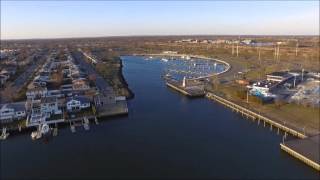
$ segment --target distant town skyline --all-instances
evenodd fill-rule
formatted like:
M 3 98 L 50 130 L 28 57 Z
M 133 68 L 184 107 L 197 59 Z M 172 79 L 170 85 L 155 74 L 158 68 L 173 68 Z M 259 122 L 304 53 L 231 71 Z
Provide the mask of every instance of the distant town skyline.
M 164 35 L 319 35 L 319 1 L 255 1 L 251 2 L 247 1 L 214 1 L 210 2 L 206 1 L 176 1 L 172 2 L 166 1 L 89 1 L 47 1 L 43 2 L 37 1 L 1 1 L 1 39 L 22 39 L 88 37 L 115 36 Z

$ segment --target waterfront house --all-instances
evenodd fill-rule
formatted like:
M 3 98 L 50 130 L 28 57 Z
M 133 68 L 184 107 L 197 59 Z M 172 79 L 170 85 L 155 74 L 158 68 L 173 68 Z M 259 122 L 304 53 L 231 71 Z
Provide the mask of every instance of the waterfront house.
M 56 97 L 45 97 L 47 98 L 42 98 L 41 101 L 41 111 L 45 116 L 46 118 L 50 118 L 51 115 L 62 114 L 62 112 L 59 108 L 58 105 L 58 101 Z
M 27 126 L 33 126 L 38 125 L 44 122 L 45 122 L 45 115 L 42 113 L 41 108 L 41 100 L 39 99 L 37 100 L 31 100 L 30 107 L 31 105 L 31 109 L 30 114 L 27 119 Z
M 0 105 L 0 117 L 1 123 L 10 122 L 24 118 L 26 115 L 26 113 L 25 102 L 14 102 L 16 103 L 12 103 Z
M 93 97 L 94 102 L 96 106 L 103 106 L 108 104 L 112 104 L 116 103 L 116 97 L 113 91 L 111 90 L 107 90 L 100 92 Z
M 66 108 L 67 106 L 67 111 L 71 112 L 73 111 L 77 111 L 88 108 L 91 106 L 90 101 L 90 99 L 84 96 L 76 96 L 68 98 L 67 99 L 67 103 Z

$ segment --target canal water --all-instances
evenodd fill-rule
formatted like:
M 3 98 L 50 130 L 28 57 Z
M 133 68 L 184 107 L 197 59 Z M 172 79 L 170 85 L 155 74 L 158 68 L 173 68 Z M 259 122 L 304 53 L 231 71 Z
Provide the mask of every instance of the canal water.
M 129 101 L 129 116 L 114 118 L 103 121 L 98 125 L 91 125 L 90 131 L 86 131 L 78 126 L 76 134 L 72 134 L 69 128 L 59 129 L 59 135 L 46 143 L 42 141 L 32 141 L 29 134 L 11 136 L 5 141 L 1 141 L 1 178 L 27 178 L 50 177 L 55 178 L 70 177 L 93 178 L 118 177 L 152 177 L 231 178 L 280 178 L 317 179 L 320 175 L 314 170 L 280 150 L 279 144 L 283 137 L 244 118 L 219 104 L 206 99 L 189 99 L 167 88 L 160 76 L 164 63 L 160 61 L 145 61 L 142 57 L 125 56 L 123 60 L 124 67 L 123 71 L 128 84 L 135 94 L 135 98 Z

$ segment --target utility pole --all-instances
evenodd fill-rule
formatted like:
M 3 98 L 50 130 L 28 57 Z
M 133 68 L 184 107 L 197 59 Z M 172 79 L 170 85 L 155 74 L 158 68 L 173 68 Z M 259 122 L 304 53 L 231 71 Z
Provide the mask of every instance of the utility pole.
M 275 45 L 274 50 L 274 56 L 273 54 L 274 60 L 277 60 L 277 47 Z
M 239 52 L 239 48 L 238 44 L 240 43 L 237 43 L 237 58 L 238 56 Z
M 246 97 L 247 103 L 249 103 L 248 99 L 249 100 L 248 88 L 247 90 L 247 96 Z
M 279 62 L 280 58 L 279 60 L 280 56 L 280 44 L 278 44 L 277 55 L 277 59 Z
M 259 47 L 258 56 L 259 61 L 261 61 L 261 58 L 260 49 Z M 261 64 L 261 63 L 260 62 L 260 64 Z
M 234 42 L 232 42 L 232 57 L 234 54 Z

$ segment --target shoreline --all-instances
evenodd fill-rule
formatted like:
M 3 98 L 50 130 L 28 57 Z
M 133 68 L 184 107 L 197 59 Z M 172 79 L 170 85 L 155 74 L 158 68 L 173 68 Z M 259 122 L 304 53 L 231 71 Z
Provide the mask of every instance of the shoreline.
M 223 60 L 212 58 L 207 57 L 202 55 L 194 55 L 188 54 L 190 55 L 182 54 L 166 54 L 160 53 L 158 54 L 132 54 L 135 56 L 170 56 L 177 57 L 186 56 L 203 59 L 212 60 L 217 61 L 226 65 L 227 66 L 226 70 L 223 71 L 215 75 L 217 75 L 224 77 L 224 75 L 228 76 L 229 72 L 231 72 L 233 66 L 229 63 Z M 299 129 L 298 125 L 294 124 L 287 124 L 287 126 L 289 125 L 291 126 L 286 128 L 291 129 L 293 128 L 296 131 L 302 134 L 304 134 L 301 130 L 302 128 Z M 318 133 L 316 133 L 308 132 L 308 129 L 306 133 L 306 134 L 310 135 L 314 135 Z M 232 102 L 240 106 L 243 106 L 237 102 Z M 251 111 L 256 111 L 255 108 L 250 108 Z M 273 121 L 277 122 L 282 123 L 277 120 L 279 119 Z M 211 75 L 210 77 L 215 76 L 213 75 Z M 271 118 L 266 117 L 269 119 Z M 229 98 L 228 101 L 230 101 Z
M 121 56 L 119 57 L 120 61 L 120 68 L 118 72 L 118 74 L 120 82 L 121 82 L 128 93 L 128 96 L 125 97 L 129 100 L 129 99 L 133 99 L 135 95 L 134 94 L 132 90 L 130 89 L 128 84 L 125 78 L 124 79 L 123 70 L 123 61 L 122 63 L 123 59 L 122 61 Z

